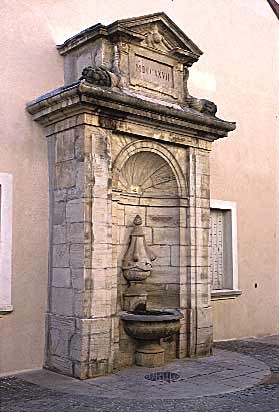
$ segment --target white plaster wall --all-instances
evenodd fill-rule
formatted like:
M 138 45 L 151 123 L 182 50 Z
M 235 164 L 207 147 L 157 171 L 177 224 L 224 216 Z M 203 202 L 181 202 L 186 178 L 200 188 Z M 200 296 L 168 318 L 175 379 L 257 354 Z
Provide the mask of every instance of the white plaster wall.
M 4 173 L 0 173 L 0 275 L 0 312 L 6 313 L 12 311 L 11 296 L 11 264 L 12 242 L 12 183 L 13 179 L 11 174 Z
M 211 189 L 213 198 L 238 202 L 239 269 L 239 285 L 243 292 L 242 296 L 234 300 L 214 302 L 215 339 L 219 339 L 270 334 L 278 332 L 279 306 L 279 287 L 278 264 L 276 258 L 279 254 L 278 229 L 278 172 L 277 168 L 278 146 L 278 116 L 276 112 L 277 98 L 274 92 L 278 86 L 278 22 L 267 2 L 260 0 L 173 0 L 143 1 L 139 2 L 115 0 L 100 1 L 93 0 L 2 0 L 0 16 L 2 31 L 0 42 L 1 55 L 0 70 L 3 86 L 0 97 L 0 173 L 12 173 L 14 178 L 13 220 L 12 291 L 13 313 L 0 318 L 0 374 L 9 371 L 38 367 L 42 364 L 44 340 L 44 315 L 47 286 L 48 223 L 48 187 L 46 143 L 42 129 L 34 123 L 25 111 L 25 102 L 63 84 L 63 62 L 54 46 L 77 32 L 97 22 L 109 23 L 117 19 L 160 11 L 165 11 L 205 53 L 190 71 L 190 90 L 192 94 L 214 100 L 219 107 L 218 115 L 228 120 L 237 120 L 237 129 L 229 138 L 216 143 L 211 158 Z

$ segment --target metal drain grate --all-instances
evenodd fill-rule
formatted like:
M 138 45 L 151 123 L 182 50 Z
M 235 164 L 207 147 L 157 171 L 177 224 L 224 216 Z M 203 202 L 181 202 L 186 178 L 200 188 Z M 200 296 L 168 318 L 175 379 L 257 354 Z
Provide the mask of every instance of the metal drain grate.
M 164 382 L 171 383 L 177 381 L 180 377 L 180 375 L 176 373 L 165 371 L 163 372 L 156 372 L 146 375 L 145 374 L 145 379 L 155 382 Z

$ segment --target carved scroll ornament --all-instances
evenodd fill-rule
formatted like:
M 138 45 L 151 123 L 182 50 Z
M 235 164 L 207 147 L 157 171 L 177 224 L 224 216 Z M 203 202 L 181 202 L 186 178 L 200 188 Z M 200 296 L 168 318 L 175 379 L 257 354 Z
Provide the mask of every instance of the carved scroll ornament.
M 89 66 L 85 68 L 84 68 L 82 72 L 82 76 L 81 76 L 80 80 L 86 80 L 88 83 L 93 84 L 98 86 L 102 86 L 111 87 L 112 82 L 111 81 L 111 77 L 109 72 L 105 69 L 101 67 L 97 67 Z
M 215 115 L 217 111 L 217 107 L 215 103 L 206 99 L 199 99 L 194 97 L 189 94 L 188 87 L 189 70 L 185 67 L 184 78 L 184 91 L 185 101 L 186 105 L 192 109 L 211 116 L 215 116 Z
M 85 67 L 82 72 L 82 76 L 81 76 L 80 80 L 84 80 L 87 82 L 96 86 L 113 87 L 119 87 L 119 88 L 123 87 L 125 82 L 121 75 L 119 64 L 119 55 L 118 46 L 114 44 L 114 54 L 112 64 L 112 71 L 110 71 L 101 65 L 99 65 L 96 56 L 95 59 L 95 65 Z

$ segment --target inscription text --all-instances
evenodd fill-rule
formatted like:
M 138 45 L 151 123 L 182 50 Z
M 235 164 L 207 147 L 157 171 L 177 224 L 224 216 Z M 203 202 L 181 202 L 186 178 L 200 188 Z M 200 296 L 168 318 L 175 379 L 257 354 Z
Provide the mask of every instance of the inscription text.
M 157 85 L 161 85 L 169 88 L 173 86 L 173 76 L 172 67 L 143 57 L 136 54 L 135 63 L 135 73 L 136 77 L 140 79 Z

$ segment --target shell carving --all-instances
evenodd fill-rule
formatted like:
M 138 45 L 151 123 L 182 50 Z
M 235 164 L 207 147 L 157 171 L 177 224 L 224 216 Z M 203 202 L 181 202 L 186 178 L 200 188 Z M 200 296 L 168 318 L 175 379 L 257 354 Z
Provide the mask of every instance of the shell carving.
M 127 160 L 121 172 L 119 180 L 119 188 L 124 192 L 134 194 L 141 196 L 161 196 L 168 195 L 177 196 L 177 186 L 176 179 L 170 167 L 163 158 L 158 155 L 151 152 L 143 151 L 132 156 Z

